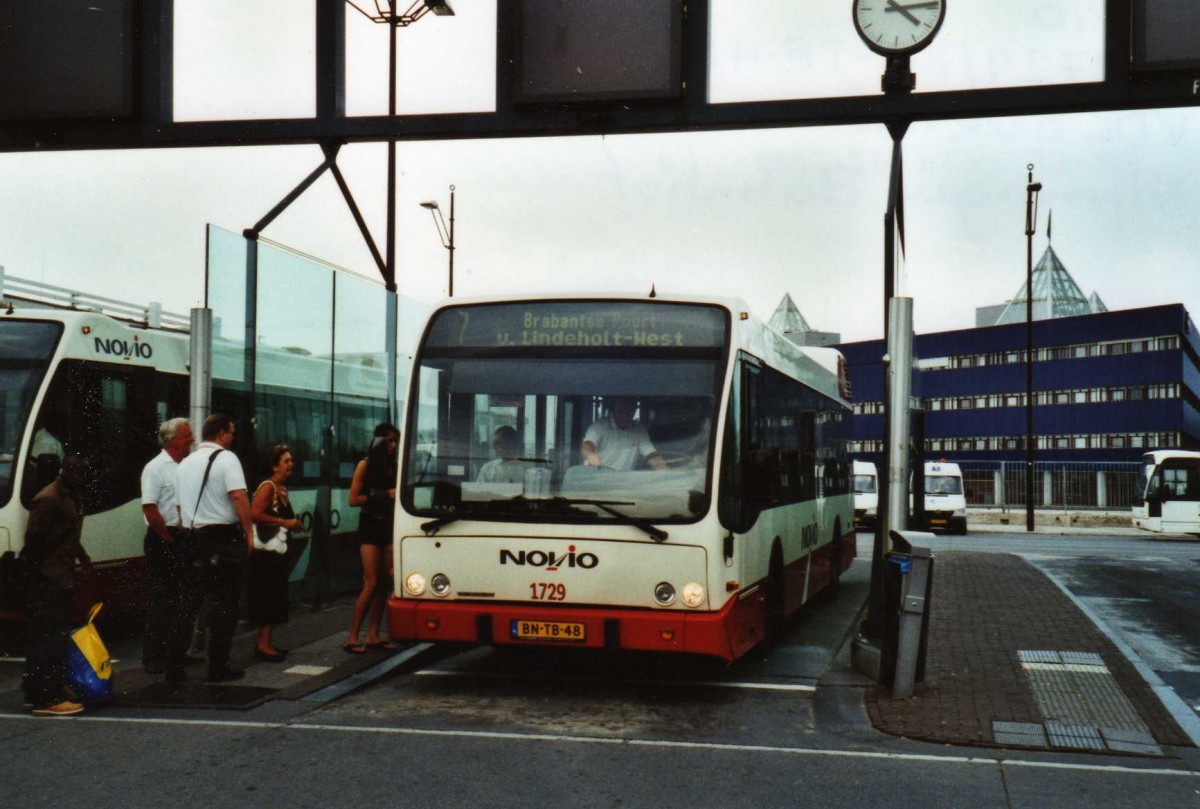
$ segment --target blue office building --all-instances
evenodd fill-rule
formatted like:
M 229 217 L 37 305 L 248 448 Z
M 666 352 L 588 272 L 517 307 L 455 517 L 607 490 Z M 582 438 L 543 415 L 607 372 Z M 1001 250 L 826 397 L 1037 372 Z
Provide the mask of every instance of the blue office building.
M 1098 296 L 1084 297 L 1050 247 L 1046 249 L 1034 278 L 1033 371 L 1035 448 L 1037 461 L 1076 462 L 1138 461 L 1147 450 L 1158 448 L 1200 449 L 1200 340 L 1187 310 L 1179 304 L 1107 312 Z M 1024 462 L 1026 434 L 1025 287 L 1010 303 L 980 310 L 980 316 L 997 324 L 915 336 L 916 367 L 913 388 L 924 409 L 925 455 L 927 459 Z M 884 429 L 884 340 L 838 344 L 847 361 L 854 393 L 853 454 L 864 460 L 882 461 Z

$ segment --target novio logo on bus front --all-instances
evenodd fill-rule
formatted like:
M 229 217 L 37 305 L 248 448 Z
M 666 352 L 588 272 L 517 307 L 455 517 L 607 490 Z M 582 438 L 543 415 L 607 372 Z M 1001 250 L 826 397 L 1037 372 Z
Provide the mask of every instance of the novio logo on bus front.
M 556 571 L 562 566 L 573 568 L 591 569 L 596 567 L 599 562 L 597 555 L 590 552 L 576 553 L 576 546 L 568 546 L 567 552 L 557 555 L 552 551 L 535 550 L 529 551 L 521 550 L 516 552 L 503 548 L 499 552 L 499 561 L 500 565 L 528 566 L 542 568 L 548 571 Z
M 138 358 L 148 361 L 153 355 L 153 348 L 149 343 L 141 342 L 135 337 L 132 341 L 115 338 L 108 339 L 99 337 L 94 337 L 94 349 L 96 353 L 128 359 Z

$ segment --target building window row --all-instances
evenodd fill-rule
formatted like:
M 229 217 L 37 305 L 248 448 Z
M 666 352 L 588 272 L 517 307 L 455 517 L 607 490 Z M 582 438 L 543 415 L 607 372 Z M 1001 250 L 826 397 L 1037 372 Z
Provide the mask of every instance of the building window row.
M 1180 398 L 1181 386 L 1177 383 L 1045 391 L 1035 391 L 1034 398 L 1035 406 L 1136 401 Z M 961 410 L 1015 407 L 1025 407 L 1027 395 L 1023 392 L 996 394 L 923 398 L 922 405 L 926 411 Z M 878 414 L 884 413 L 884 403 L 881 401 L 854 403 L 853 407 L 855 415 Z
M 1034 349 L 1034 361 L 1045 361 L 1110 356 L 1179 349 L 1180 343 L 1178 334 L 1167 336 L 1117 341 L 1044 347 Z M 950 356 L 940 366 L 944 368 L 969 368 L 1021 363 L 1025 361 L 1025 353 L 1023 349 L 997 352 Z M 926 369 L 939 366 L 925 365 Z
M 1034 436 L 1036 449 L 1148 449 L 1176 447 L 1180 446 L 1180 434 L 1176 432 L 1146 433 L 1047 435 Z M 940 438 L 927 439 L 925 443 L 926 452 L 1016 451 L 1025 449 L 1025 436 L 1011 436 L 1000 436 Z M 872 440 L 852 441 L 850 447 L 852 454 L 867 454 L 884 452 L 883 440 Z
M 1064 404 L 1079 404 L 1168 399 L 1180 398 L 1180 385 L 1176 383 L 1163 384 L 1043 391 L 1034 391 L 1034 406 Z M 923 405 L 927 411 L 976 409 L 1010 407 L 1025 407 L 1027 394 L 1020 392 L 999 394 L 944 397 L 931 397 L 923 400 Z

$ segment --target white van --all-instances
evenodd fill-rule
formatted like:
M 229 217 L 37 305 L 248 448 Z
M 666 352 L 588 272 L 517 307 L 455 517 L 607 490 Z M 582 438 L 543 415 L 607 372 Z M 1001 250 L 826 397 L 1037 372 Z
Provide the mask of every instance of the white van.
M 961 469 L 957 464 L 939 461 L 924 463 L 925 509 L 926 523 L 929 530 L 939 530 L 954 534 L 967 534 L 966 503 Z
M 855 526 L 872 526 L 876 523 L 878 503 L 878 480 L 876 468 L 873 463 L 855 460 L 853 464 L 853 482 L 855 521 Z

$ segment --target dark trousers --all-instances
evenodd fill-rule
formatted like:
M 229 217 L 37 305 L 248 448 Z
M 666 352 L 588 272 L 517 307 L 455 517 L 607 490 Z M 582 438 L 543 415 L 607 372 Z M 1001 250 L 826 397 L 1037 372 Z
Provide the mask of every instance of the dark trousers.
M 144 550 L 147 575 L 148 598 L 142 660 L 145 666 L 165 667 L 173 661 L 177 625 L 184 618 L 180 614 L 185 603 L 186 569 L 185 546 L 179 530 L 171 527 L 172 542 L 166 542 L 148 528 L 144 542 Z
M 186 639 L 190 634 L 197 610 L 207 602 L 209 612 L 208 674 L 219 673 L 228 667 L 232 639 L 238 618 L 244 563 L 236 564 L 227 563 L 209 564 L 202 553 L 189 567 L 189 593 L 184 611 L 191 614 L 184 627 L 177 623 L 177 631 L 185 639 L 180 648 L 181 654 L 186 651 Z M 244 544 L 239 526 L 220 526 L 221 530 L 227 528 L 230 537 L 237 537 Z M 201 539 L 193 534 L 191 542 L 202 543 Z M 212 530 L 217 527 L 211 526 L 200 530 Z
M 46 578 L 39 572 L 30 572 L 27 613 L 28 646 L 23 681 L 24 697 L 36 708 L 49 707 L 65 700 L 66 670 L 65 661 L 72 624 L 74 598 L 72 590 L 63 588 Z

